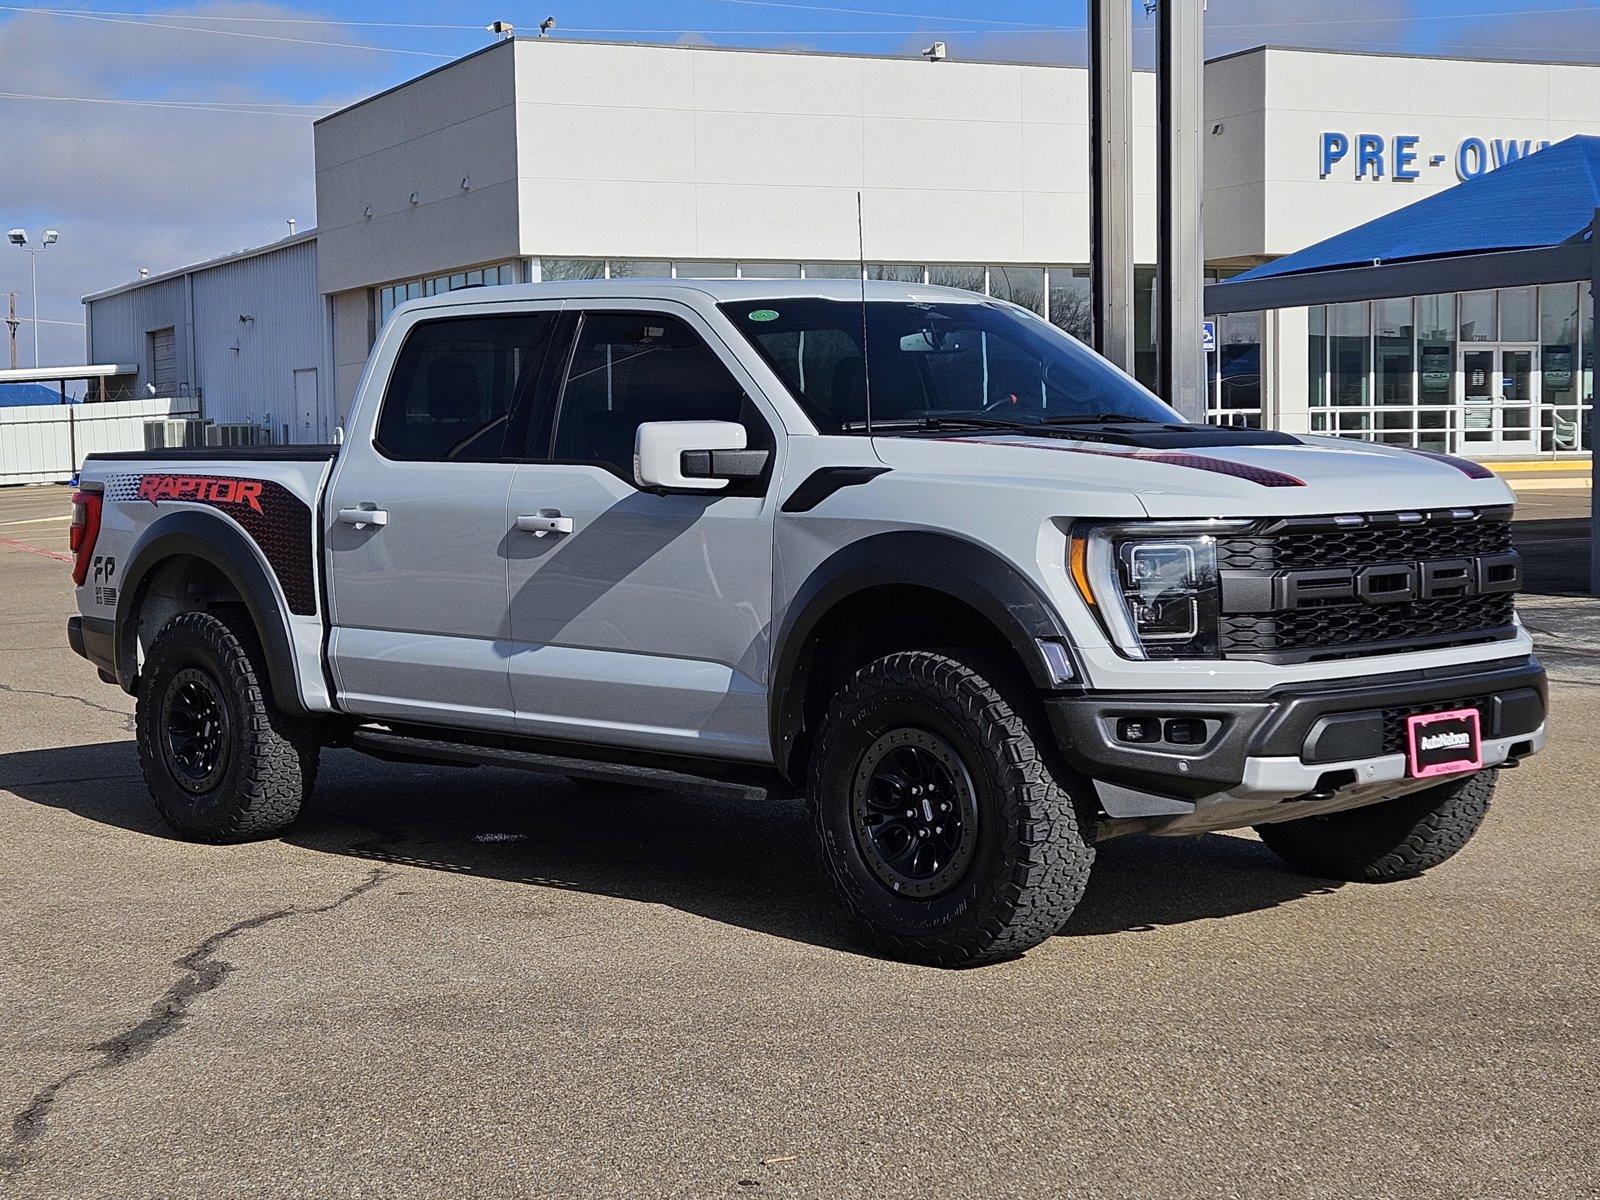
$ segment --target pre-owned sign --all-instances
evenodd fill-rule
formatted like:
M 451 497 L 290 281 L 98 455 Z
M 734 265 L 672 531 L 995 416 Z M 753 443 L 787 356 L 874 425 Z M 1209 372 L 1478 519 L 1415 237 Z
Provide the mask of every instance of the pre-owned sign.
M 1470 179 L 1552 145 L 1550 140 L 1467 137 L 1459 140 L 1450 153 L 1424 151 L 1420 135 L 1409 133 L 1383 134 L 1325 131 L 1320 134 L 1320 178 L 1339 176 L 1357 179 L 1411 181 L 1421 177 L 1424 170 L 1452 163 L 1458 180 Z

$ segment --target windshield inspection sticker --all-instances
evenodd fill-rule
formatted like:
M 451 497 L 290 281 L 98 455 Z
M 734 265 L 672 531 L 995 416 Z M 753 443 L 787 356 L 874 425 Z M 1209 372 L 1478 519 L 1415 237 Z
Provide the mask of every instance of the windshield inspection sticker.
M 780 314 L 777 311 L 769 309 L 758 309 L 748 314 L 748 319 L 757 322 L 769 322 L 778 319 Z

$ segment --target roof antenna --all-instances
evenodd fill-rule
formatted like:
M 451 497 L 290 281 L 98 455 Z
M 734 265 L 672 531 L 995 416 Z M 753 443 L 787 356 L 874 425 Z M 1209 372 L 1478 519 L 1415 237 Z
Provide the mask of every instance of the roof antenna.
M 864 213 L 862 193 L 858 188 L 857 196 L 858 218 L 858 263 L 859 267 L 863 378 L 866 434 L 870 438 L 873 434 L 871 398 L 868 316 L 866 278 L 866 264 L 864 246 Z

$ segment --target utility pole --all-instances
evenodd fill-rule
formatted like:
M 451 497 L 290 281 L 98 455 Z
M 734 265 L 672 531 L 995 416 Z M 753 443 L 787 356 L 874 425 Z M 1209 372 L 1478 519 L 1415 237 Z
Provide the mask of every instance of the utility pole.
M 1203 246 L 1203 171 L 1201 129 L 1203 122 L 1203 19 L 1205 0 L 1159 0 L 1158 112 L 1158 247 L 1157 348 L 1160 388 L 1165 399 L 1189 421 L 1202 422 L 1206 419 L 1207 374 L 1202 342 L 1204 267 Z
M 7 311 L 6 322 L 9 332 L 9 355 L 10 369 L 17 369 L 17 338 L 20 321 L 16 314 L 17 293 L 13 291 L 7 293 Z
M 1129 373 L 1134 371 L 1134 290 L 1131 175 L 1133 158 L 1131 10 L 1127 0 L 1090 0 L 1090 72 L 1091 262 L 1094 346 L 1102 356 Z

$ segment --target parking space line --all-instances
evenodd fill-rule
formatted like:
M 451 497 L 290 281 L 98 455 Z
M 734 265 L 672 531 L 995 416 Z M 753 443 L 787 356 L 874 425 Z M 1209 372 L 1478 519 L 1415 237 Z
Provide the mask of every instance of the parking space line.
M 12 538 L 0 537 L 0 546 L 64 562 L 72 562 L 72 555 L 48 550 L 30 545 Z

